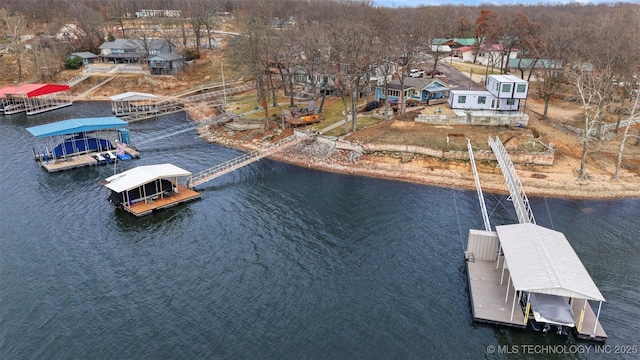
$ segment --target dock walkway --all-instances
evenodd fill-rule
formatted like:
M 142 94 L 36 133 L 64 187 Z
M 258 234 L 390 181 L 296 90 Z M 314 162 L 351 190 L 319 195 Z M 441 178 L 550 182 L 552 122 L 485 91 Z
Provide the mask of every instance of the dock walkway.
M 166 194 L 138 202 L 131 205 L 123 207 L 126 211 L 138 217 L 142 217 L 151 213 L 154 211 L 171 207 L 187 202 L 196 200 L 200 198 L 201 194 L 187 187 L 181 185 L 177 185 L 178 191 L 177 193 Z
M 478 322 L 505 325 L 520 328 L 526 328 L 526 323 L 523 312 L 517 303 L 512 317 L 512 307 L 515 291 L 511 291 L 505 302 L 507 291 L 507 281 L 503 281 L 502 286 L 500 283 L 502 273 L 500 269 L 496 269 L 496 263 L 489 261 L 466 261 L 467 271 L 470 293 L 473 319 Z M 505 280 L 508 275 L 508 270 L 505 270 Z
M 40 156 L 37 159 L 42 167 L 49 172 L 55 172 L 97 165 L 97 162 L 93 155 L 98 154 L 103 155 L 107 152 L 91 152 L 93 153 L 88 153 L 61 158 L 53 160 L 47 160 Z M 133 158 L 139 158 L 139 152 L 129 147 L 125 147 L 125 153 L 126 153 Z

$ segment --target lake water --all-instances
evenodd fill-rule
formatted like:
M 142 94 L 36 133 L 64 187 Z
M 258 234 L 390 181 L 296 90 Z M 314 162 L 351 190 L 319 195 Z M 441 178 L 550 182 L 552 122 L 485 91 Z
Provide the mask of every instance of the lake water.
M 352 359 L 507 358 L 516 356 L 487 352 L 487 346 L 518 346 L 518 357 L 537 358 L 520 345 L 582 345 L 545 358 L 603 358 L 587 348 L 587 342 L 507 328 L 472 323 L 463 256 L 468 228 L 483 228 L 476 192 L 325 173 L 264 159 L 201 186 L 202 199 L 140 218 L 113 209 L 106 199 L 108 192 L 97 183 L 114 173 L 113 166 L 93 167 L 49 174 L 33 162 L 31 149 L 36 141 L 24 128 L 67 118 L 111 116 L 109 103 L 87 102 L 36 116 L 0 116 L 0 359 Z M 640 200 L 582 201 L 532 197 L 531 202 L 538 224 L 564 232 L 607 301 L 602 307 L 601 322 L 609 337 L 610 353 L 622 346 L 640 346 Z M 118 171 L 146 164 L 169 163 L 197 172 L 236 156 L 241 152 L 204 142 L 191 132 L 141 146 L 141 159 L 118 165 Z M 492 225 L 518 222 L 510 202 L 503 197 L 486 194 Z M 131 137 L 188 121 L 183 113 L 131 124 Z M 635 358 L 640 355 L 612 355 L 608 358 Z

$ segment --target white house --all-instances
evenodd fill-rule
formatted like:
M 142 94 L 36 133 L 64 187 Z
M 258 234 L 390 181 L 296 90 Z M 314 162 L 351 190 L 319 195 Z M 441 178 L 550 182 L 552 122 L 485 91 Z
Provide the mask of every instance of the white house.
M 486 89 L 490 91 L 495 96 L 498 98 L 503 98 L 526 99 L 528 94 L 528 82 L 513 75 L 492 75 L 488 77 L 486 84 Z
M 513 48 L 508 55 L 509 56 L 503 55 L 504 50 L 502 46 L 498 44 L 488 45 L 482 44 L 479 50 L 476 58 L 475 55 L 477 48 L 474 46 L 463 46 L 455 51 L 460 54 L 464 62 L 473 62 L 475 56 L 475 62 L 483 65 L 498 66 L 499 64 L 507 62 L 511 59 L 517 58 L 518 50 Z M 499 60 L 502 56 L 502 62 Z
M 528 82 L 512 75 L 490 75 L 487 80 L 486 85 L 486 90 L 479 91 L 475 90 L 451 90 L 448 102 L 451 109 L 480 110 L 509 111 L 518 111 L 521 99 L 526 99 L 528 94 Z

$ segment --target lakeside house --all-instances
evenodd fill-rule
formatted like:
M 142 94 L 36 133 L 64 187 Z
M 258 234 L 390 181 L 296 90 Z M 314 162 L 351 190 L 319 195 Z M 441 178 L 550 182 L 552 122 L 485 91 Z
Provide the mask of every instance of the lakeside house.
M 486 85 L 486 90 L 451 90 L 448 102 L 451 109 L 479 110 L 514 111 L 519 110 L 520 100 L 527 98 L 528 94 L 529 83 L 513 75 L 491 75 L 487 78 Z
M 383 101 L 387 100 L 392 102 L 396 102 L 403 97 L 405 102 L 410 103 L 408 102 L 428 103 L 430 100 L 441 99 L 447 96 L 450 90 L 442 80 L 435 79 L 419 78 L 405 77 L 404 82 L 404 91 L 402 94 L 402 87 L 398 78 L 388 83 L 388 88 L 386 92 L 383 86 L 376 87 L 375 92 L 375 97 L 377 101 Z
M 123 64 L 146 64 L 149 68 L 151 74 L 162 75 L 168 75 L 177 73 L 184 63 L 183 58 L 176 51 L 176 47 L 167 40 L 158 38 L 152 38 L 148 39 L 117 39 L 112 42 L 106 42 L 101 45 L 99 57 L 102 63 Z

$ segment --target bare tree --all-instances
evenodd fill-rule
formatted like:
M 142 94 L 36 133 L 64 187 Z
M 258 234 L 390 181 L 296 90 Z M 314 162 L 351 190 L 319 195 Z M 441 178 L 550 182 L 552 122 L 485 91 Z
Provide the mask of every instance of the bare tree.
M 345 133 L 349 132 L 348 110 L 346 100 L 348 94 L 350 101 L 350 110 L 352 117 L 352 131 L 356 131 L 357 107 L 358 100 L 362 89 L 368 80 L 368 72 L 373 61 L 372 57 L 373 53 L 372 50 L 373 40 L 372 31 L 368 24 L 363 22 L 354 22 L 349 19 L 341 19 L 333 23 L 329 33 L 329 43 L 332 48 L 332 62 L 336 79 L 336 84 L 340 90 L 343 101 L 345 116 Z
M 627 124 L 623 133 L 618 153 L 615 171 L 613 177 L 615 179 L 619 179 L 620 170 L 625 143 L 630 135 L 629 132 L 631 125 L 635 123 L 640 121 L 640 116 L 636 115 L 636 111 L 638 108 L 638 103 L 640 96 L 640 91 L 636 91 L 636 95 L 634 103 L 631 109 L 631 112 Z
M 317 90 L 318 82 L 328 77 L 330 70 L 329 54 L 330 50 L 327 41 L 326 31 L 322 25 L 318 23 L 304 23 L 300 25 L 297 33 L 298 37 L 295 39 L 300 47 L 297 63 L 304 69 L 313 95 L 317 94 Z M 322 100 L 318 112 L 322 112 L 322 110 L 326 96 L 326 89 L 322 89 Z
M 6 9 L 0 7 L 0 19 L 3 23 L 8 35 L 10 36 L 11 51 L 15 59 L 18 70 L 16 83 L 21 81 L 23 69 L 23 58 L 25 55 L 26 49 L 21 40 L 26 31 L 27 23 L 23 15 L 16 13 L 12 14 L 8 13 Z
M 419 54 L 426 46 L 430 46 L 432 44 L 425 44 L 423 36 L 425 24 L 419 14 L 411 9 L 399 9 L 394 15 L 394 21 L 395 27 L 392 31 L 395 37 L 392 41 L 396 44 L 396 52 L 400 61 L 401 66 L 398 71 L 398 75 L 401 89 L 400 90 L 399 109 L 400 113 L 404 113 L 405 109 L 405 101 L 404 97 L 405 83 L 405 77 L 409 74 L 412 64 L 416 61 Z

